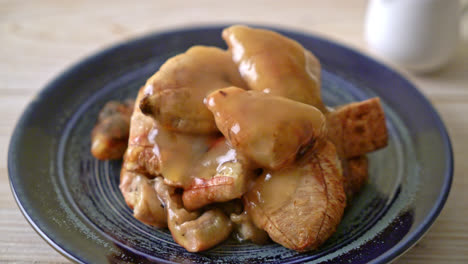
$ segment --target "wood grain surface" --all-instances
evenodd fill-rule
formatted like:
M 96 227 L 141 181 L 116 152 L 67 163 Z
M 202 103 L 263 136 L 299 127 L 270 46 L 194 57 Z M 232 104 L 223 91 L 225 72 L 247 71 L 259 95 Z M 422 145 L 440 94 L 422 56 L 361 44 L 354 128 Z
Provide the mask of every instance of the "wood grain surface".
M 315 0 L 261 1 L 249 0 L 227 1 L 206 0 L 196 1 L 124 1 L 40 0 L 36 1 L 0 0 L 0 150 L 0 263 L 68 263 L 69 261 L 58 253 L 36 234 L 23 217 L 12 196 L 9 185 L 7 167 L 7 150 L 11 134 L 15 124 L 26 105 L 38 91 L 65 69 L 83 58 L 118 42 L 160 30 L 204 24 L 244 22 L 277 25 L 320 35 L 345 44 L 377 58 L 366 46 L 363 36 L 363 26 L 367 0 L 343 0 L 323 1 Z M 455 162 L 455 172 L 453 186 L 445 207 L 436 222 L 427 234 L 417 245 L 402 256 L 394 263 L 468 263 L 468 75 L 468 17 L 464 17 L 462 25 L 462 40 L 452 61 L 443 69 L 433 74 L 420 76 L 405 71 L 397 66 L 393 66 L 417 85 L 439 111 L 449 131 L 454 146 Z

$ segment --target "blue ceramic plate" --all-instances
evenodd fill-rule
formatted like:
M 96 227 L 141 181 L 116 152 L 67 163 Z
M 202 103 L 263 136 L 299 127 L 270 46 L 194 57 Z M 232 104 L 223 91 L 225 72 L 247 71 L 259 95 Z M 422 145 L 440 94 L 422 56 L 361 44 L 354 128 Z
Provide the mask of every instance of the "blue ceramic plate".
M 414 86 L 399 74 L 377 62 L 350 49 L 321 38 L 292 31 L 276 30 L 296 40 L 316 54 L 322 64 L 323 97 L 327 104 L 333 106 L 379 96 L 384 104 L 389 132 L 389 146 L 370 155 L 370 182 L 348 208 L 337 232 L 319 250 L 307 253 L 298 253 L 274 244 L 259 246 L 252 244 L 238 244 L 231 239 L 208 251 L 197 254 L 187 252 L 173 241 L 167 230 L 159 230 L 145 225 L 133 218 L 118 189 L 121 162 L 99 162 L 90 155 L 90 133 L 100 108 L 109 100 L 135 97 L 140 86 L 169 58 L 197 44 L 226 47 L 220 36 L 222 27 L 203 27 L 155 34 L 116 46 L 83 61 L 65 72 L 43 90 L 27 108 L 18 123 L 10 143 L 8 161 L 9 175 L 13 192 L 20 208 L 35 230 L 57 250 L 72 260 L 85 263 L 122 262 L 247 263 L 309 262 L 314 263 L 385 263 L 394 259 L 415 244 L 429 228 L 443 207 L 451 185 L 453 165 L 450 141 L 443 124 L 432 106 Z

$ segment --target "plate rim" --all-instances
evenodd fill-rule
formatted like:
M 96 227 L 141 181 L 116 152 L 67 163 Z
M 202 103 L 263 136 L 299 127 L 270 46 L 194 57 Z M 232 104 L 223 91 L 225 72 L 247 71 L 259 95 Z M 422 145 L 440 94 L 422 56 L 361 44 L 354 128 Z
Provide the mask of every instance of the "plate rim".
M 441 190 L 436 200 L 428 214 L 412 233 L 385 252 L 368 263 L 387 263 L 397 258 L 410 249 L 424 236 L 440 214 L 449 196 L 453 180 L 454 168 L 454 158 L 453 149 L 449 134 L 445 125 L 439 113 L 427 98 L 406 76 L 396 69 L 377 59 L 357 50 L 353 47 L 319 34 L 309 32 L 305 30 L 277 25 L 241 23 L 250 26 L 260 28 L 271 29 L 276 31 L 295 34 L 325 42 L 329 45 L 342 49 L 354 55 L 360 56 L 380 67 L 397 75 L 411 88 L 407 90 L 422 100 L 434 121 L 435 126 L 439 132 L 444 146 L 444 153 L 446 168 L 443 177 L 443 184 L 440 189 Z M 86 263 L 73 252 L 68 252 L 61 244 L 55 241 L 39 227 L 31 217 L 29 212 L 24 206 L 22 200 L 27 197 L 19 197 L 13 182 L 13 177 L 15 176 L 13 156 L 21 129 L 25 122 L 26 115 L 33 110 L 36 103 L 36 98 L 42 98 L 50 91 L 54 90 L 57 85 L 63 80 L 65 80 L 79 69 L 87 65 L 98 61 L 103 57 L 117 50 L 133 44 L 154 38 L 166 35 L 176 35 L 196 31 L 200 31 L 221 29 L 237 23 L 223 24 L 202 24 L 187 26 L 180 26 L 172 28 L 166 28 L 110 45 L 90 54 L 67 67 L 59 73 L 40 90 L 26 106 L 16 123 L 9 142 L 7 163 L 9 179 L 9 185 L 16 203 L 23 215 L 34 231 L 59 253 L 68 259 L 75 262 Z

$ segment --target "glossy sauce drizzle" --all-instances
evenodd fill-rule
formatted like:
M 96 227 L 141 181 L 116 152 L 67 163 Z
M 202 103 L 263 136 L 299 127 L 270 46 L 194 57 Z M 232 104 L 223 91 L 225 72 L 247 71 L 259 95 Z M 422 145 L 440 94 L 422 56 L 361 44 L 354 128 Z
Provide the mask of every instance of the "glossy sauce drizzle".
M 294 195 L 303 174 L 301 170 L 293 168 L 286 169 L 275 171 L 267 171 L 257 178 L 252 190 L 249 191 L 249 194 L 255 194 L 255 197 L 249 197 L 250 206 L 255 207 L 259 206 L 266 211 L 274 210 L 276 208 L 280 208 L 292 200 Z
M 200 161 L 198 166 L 194 168 L 194 173 L 193 177 L 199 178 L 208 179 L 217 174 L 219 174 L 229 168 L 228 166 L 223 166 L 227 163 L 232 162 L 237 162 L 238 158 L 238 152 L 230 146 L 228 142 L 224 138 L 220 138 L 213 146 L 203 157 Z
M 167 183 L 173 186 L 184 187 L 188 186 L 191 182 L 193 177 L 193 168 L 196 167 L 202 157 L 209 149 L 215 139 L 211 136 L 203 136 L 177 133 L 168 131 L 161 127 L 155 126 L 148 134 L 148 142 L 153 145 L 153 153 L 159 161 L 160 167 L 160 172 L 164 177 Z

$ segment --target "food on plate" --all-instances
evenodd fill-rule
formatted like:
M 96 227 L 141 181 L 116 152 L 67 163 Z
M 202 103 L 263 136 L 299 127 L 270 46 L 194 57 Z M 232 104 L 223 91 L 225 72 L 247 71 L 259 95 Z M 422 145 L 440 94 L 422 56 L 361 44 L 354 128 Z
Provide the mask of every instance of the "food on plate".
M 168 228 L 176 242 L 190 252 L 199 252 L 213 247 L 231 236 L 241 242 L 248 241 L 259 244 L 268 243 L 272 240 L 290 249 L 302 252 L 317 249 L 335 232 L 351 199 L 360 191 L 367 181 L 369 161 L 366 154 L 386 146 L 388 138 L 384 112 L 380 100 L 376 98 L 332 108 L 326 107 L 321 98 L 320 63 L 312 53 L 293 40 L 271 31 L 234 25 L 224 30 L 222 35 L 229 48 L 225 50 L 213 47 L 197 46 L 168 60 L 141 88 L 134 104 L 112 102 L 105 106 L 92 133 L 92 153 L 99 159 L 121 158 L 125 148 L 120 179 L 120 189 L 127 205 L 133 210 L 134 217 L 144 223 L 159 228 Z
M 130 123 L 130 133 L 128 141 L 128 148 L 124 157 L 123 167 L 127 170 L 145 173 L 153 177 L 163 174 L 166 184 L 177 187 L 186 187 L 191 184 L 192 179 L 189 173 L 199 158 L 205 154 L 219 135 L 196 135 L 171 131 L 165 128 L 150 116 L 144 115 L 140 109 L 139 104 L 144 96 L 145 87 L 141 87 L 135 102 L 135 108 Z
M 329 135 L 334 144 L 340 147 L 343 152 L 344 157 L 348 158 L 357 157 L 386 146 L 388 140 L 388 136 L 385 121 L 385 115 L 379 98 L 373 98 L 361 102 L 351 103 L 337 108 L 329 114 L 327 118 Z
M 230 215 L 230 219 L 234 225 L 234 234 L 236 239 L 241 242 L 250 241 L 256 244 L 265 244 L 269 242 L 269 237 L 267 232 L 260 228 L 255 225 L 252 221 L 250 216 L 246 211 L 241 212 L 243 213 L 237 214 L 233 213 Z
M 111 101 L 106 104 L 100 112 L 98 118 L 97 123 L 92 132 L 91 137 L 92 144 L 91 149 L 92 154 L 98 159 L 102 160 L 117 159 L 121 159 L 127 148 L 129 129 L 129 124 L 133 109 L 133 100 L 127 100 L 122 103 L 115 101 Z
M 352 198 L 353 195 L 359 192 L 359 191 L 367 181 L 368 177 L 368 159 L 366 155 L 360 156 L 348 159 L 341 164 L 345 163 L 344 168 L 345 166 L 344 173 L 344 181 L 343 183 L 345 192 L 348 198 Z
M 202 213 L 198 211 L 189 211 L 184 208 L 182 204 L 180 194 L 177 193 L 175 188 L 164 184 L 164 181 L 158 176 L 154 181 L 154 187 L 160 198 L 164 204 L 167 211 L 168 221 L 168 227 L 175 241 L 189 251 L 196 252 L 208 249 L 225 240 L 230 235 L 232 228 L 232 223 L 220 208 L 209 209 Z
M 217 129 L 211 114 L 203 104 L 203 100 L 207 93 L 224 87 L 231 86 L 246 87 L 245 83 L 239 73 L 236 66 L 232 60 L 229 52 L 215 47 L 198 46 L 194 46 L 184 53 L 176 56 L 170 59 L 161 66 L 160 70 L 153 75 L 147 82 L 145 88 L 144 96 L 140 102 L 140 108 L 142 112 L 158 121 L 164 128 L 175 131 L 193 133 L 216 133 Z
M 167 214 L 163 204 L 159 199 L 155 189 L 151 180 L 145 175 L 134 172 L 126 171 L 128 170 L 122 168 L 120 178 L 120 189 L 128 206 L 133 210 L 135 218 L 146 224 L 162 228 L 167 227 Z
M 225 29 L 222 33 L 222 37 L 226 42 L 232 55 L 232 59 L 237 65 L 240 73 L 247 83 L 250 89 L 284 97 L 300 102 L 312 105 L 316 107 L 323 112 L 327 111 L 321 99 L 320 90 L 320 64 L 317 58 L 309 51 L 305 49 L 302 45 L 295 41 L 270 30 L 260 29 L 255 29 L 244 26 L 233 26 Z
M 215 202 L 224 202 L 239 198 L 247 191 L 247 184 L 254 174 L 249 170 L 250 165 L 248 160 L 234 148 L 230 146 L 229 142 L 225 138 L 220 138 L 220 140 L 211 147 L 199 161 L 197 165 L 193 167 L 191 184 L 184 191 L 182 196 L 184 207 L 190 210 L 194 210 Z
M 346 197 L 343 189 L 342 168 L 334 145 L 327 140 L 318 151 L 309 153 L 293 166 L 278 170 L 271 171 L 267 170 L 256 180 L 253 186 L 244 197 L 247 210 L 256 226 L 266 231 L 272 240 L 288 248 L 298 251 L 304 251 L 315 249 L 333 234 L 342 217 L 346 202 Z
M 326 120 L 324 114 L 315 107 L 282 97 L 264 93 L 260 91 L 248 91 L 235 87 L 229 87 L 212 92 L 206 97 L 205 104 L 215 118 L 216 125 L 233 147 L 243 153 L 261 168 L 278 169 L 290 165 L 302 155 L 317 146 L 326 136 Z

